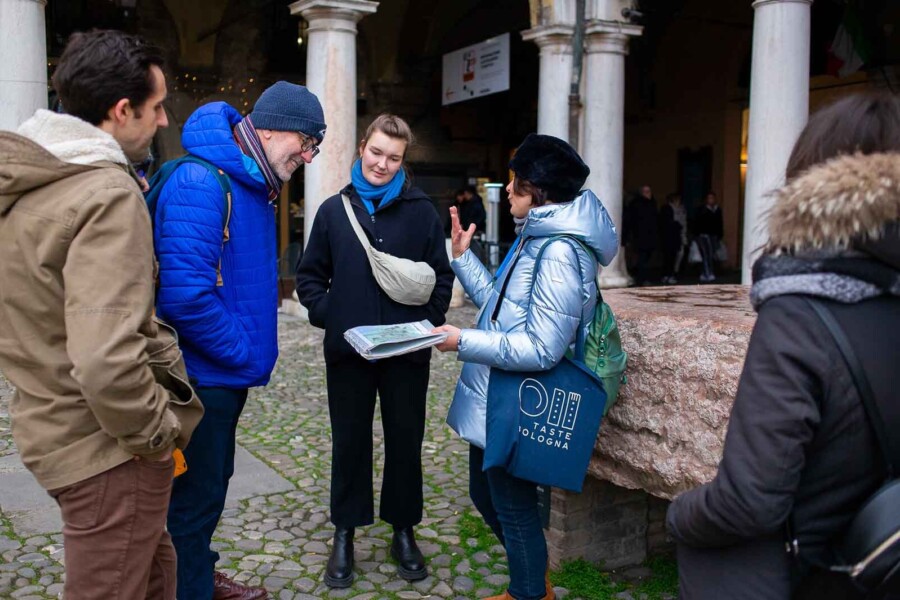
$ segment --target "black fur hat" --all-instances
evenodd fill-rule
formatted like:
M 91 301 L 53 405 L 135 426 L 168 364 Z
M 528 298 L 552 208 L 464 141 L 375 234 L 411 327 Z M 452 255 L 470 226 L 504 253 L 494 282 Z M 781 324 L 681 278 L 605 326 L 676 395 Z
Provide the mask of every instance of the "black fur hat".
M 572 146 L 563 140 L 552 136 L 531 133 L 522 141 L 508 167 L 519 177 L 546 191 L 550 199 L 557 202 L 566 202 L 572 200 L 582 188 L 590 172 L 590 168 L 584 162 Z

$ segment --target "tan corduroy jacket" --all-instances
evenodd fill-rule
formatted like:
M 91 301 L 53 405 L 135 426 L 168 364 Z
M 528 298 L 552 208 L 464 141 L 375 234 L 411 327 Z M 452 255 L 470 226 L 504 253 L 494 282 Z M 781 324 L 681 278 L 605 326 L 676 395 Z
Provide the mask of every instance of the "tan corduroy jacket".
M 15 133 L 0 131 L 0 369 L 17 389 L 9 407 L 13 438 L 23 461 L 43 487 L 51 490 L 76 483 L 115 467 L 136 455 L 154 457 L 174 447 L 184 447 L 204 410 L 189 384 L 174 331 L 153 317 L 155 261 L 149 213 L 123 153 L 113 138 L 98 128 L 73 117 L 40 110 Z

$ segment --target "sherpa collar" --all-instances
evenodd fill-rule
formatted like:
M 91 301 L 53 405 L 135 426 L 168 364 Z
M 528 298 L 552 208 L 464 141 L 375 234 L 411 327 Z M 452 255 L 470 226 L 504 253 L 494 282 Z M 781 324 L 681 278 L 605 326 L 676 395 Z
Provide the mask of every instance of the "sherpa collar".
M 900 219 L 900 153 L 840 156 L 812 168 L 773 194 L 774 202 L 768 217 L 769 241 L 764 252 L 770 254 L 811 250 L 837 250 L 849 248 L 852 242 L 864 239 L 878 239 L 887 224 Z
M 769 241 L 762 256 L 753 266 L 753 284 L 750 295 L 751 303 L 757 308 L 768 299 L 785 294 L 805 294 L 847 303 L 853 303 L 884 294 L 900 296 L 900 268 L 889 249 L 900 243 L 900 230 L 897 226 L 900 215 L 900 154 L 886 154 L 841 156 L 814 167 L 775 193 L 775 202 L 769 214 Z
M 19 127 L 17 133 L 37 143 L 62 161 L 82 165 L 89 165 L 99 162 L 107 161 L 123 165 L 129 164 L 118 142 L 109 134 L 97 127 L 74 116 L 56 113 L 45 109 L 40 109 Z

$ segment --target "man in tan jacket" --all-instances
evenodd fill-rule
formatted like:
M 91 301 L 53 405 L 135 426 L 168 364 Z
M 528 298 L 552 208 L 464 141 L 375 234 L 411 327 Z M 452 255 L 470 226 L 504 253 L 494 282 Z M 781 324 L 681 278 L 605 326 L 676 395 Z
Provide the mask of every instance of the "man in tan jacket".
M 114 30 L 73 35 L 52 80 L 68 115 L 40 110 L 15 133 L 0 131 L 0 369 L 17 389 L 10 406 L 13 437 L 24 464 L 57 501 L 62 512 L 66 562 L 65 599 L 175 599 L 175 553 L 165 526 L 173 473 L 173 448 L 185 446 L 203 411 L 189 384 L 174 334 L 153 316 L 155 263 L 150 219 L 130 162 L 144 158 L 157 128 L 168 125 L 162 103 L 167 94 L 160 52 L 137 38 Z

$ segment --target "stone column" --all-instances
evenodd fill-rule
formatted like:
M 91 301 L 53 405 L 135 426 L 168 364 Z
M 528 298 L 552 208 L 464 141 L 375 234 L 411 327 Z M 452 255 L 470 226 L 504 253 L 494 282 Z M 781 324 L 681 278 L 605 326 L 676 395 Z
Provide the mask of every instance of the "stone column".
M 641 35 L 642 27 L 607 21 L 592 21 L 586 27 L 586 48 L 583 101 L 584 105 L 583 119 L 584 131 L 581 145 L 583 158 L 592 170 L 585 186 L 597 194 L 612 218 L 621 237 L 623 204 L 624 94 L 625 61 L 630 37 Z M 601 270 L 601 285 L 606 288 L 627 286 L 630 282 L 624 259 L 622 248 L 609 266 Z
M 522 40 L 535 42 L 540 48 L 539 92 L 538 101 L 538 121 L 537 132 L 568 140 L 569 134 L 569 104 L 568 99 L 572 76 L 573 60 L 572 40 L 574 27 L 567 25 L 544 25 L 522 32 Z
M 750 284 L 752 263 L 758 253 L 754 251 L 768 240 L 764 217 L 772 202 L 767 193 L 782 183 L 787 162 L 791 151 L 808 118 L 811 0 L 757 0 L 752 4 L 755 11 L 753 38 L 747 172 L 744 221 L 744 238 L 742 256 L 742 283 Z
M 14 130 L 38 109 L 47 107 L 47 63 L 45 17 L 46 0 L 0 0 L 0 23 L 4 33 L 0 38 L 0 110 L 0 130 Z
M 349 180 L 351 167 L 359 142 L 356 129 L 357 76 L 356 57 L 356 24 L 362 17 L 376 12 L 379 2 L 367 0 L 301 0 L 290 5 L 291 15 L 301 15 L 308 23 L 307 77 L 306 85 L 319 99 L 323 106 L 327 128 L 320 154 L 305 169 L 304 245 L 308 237 L 316 212 L 324 200 L 339 191 Z

